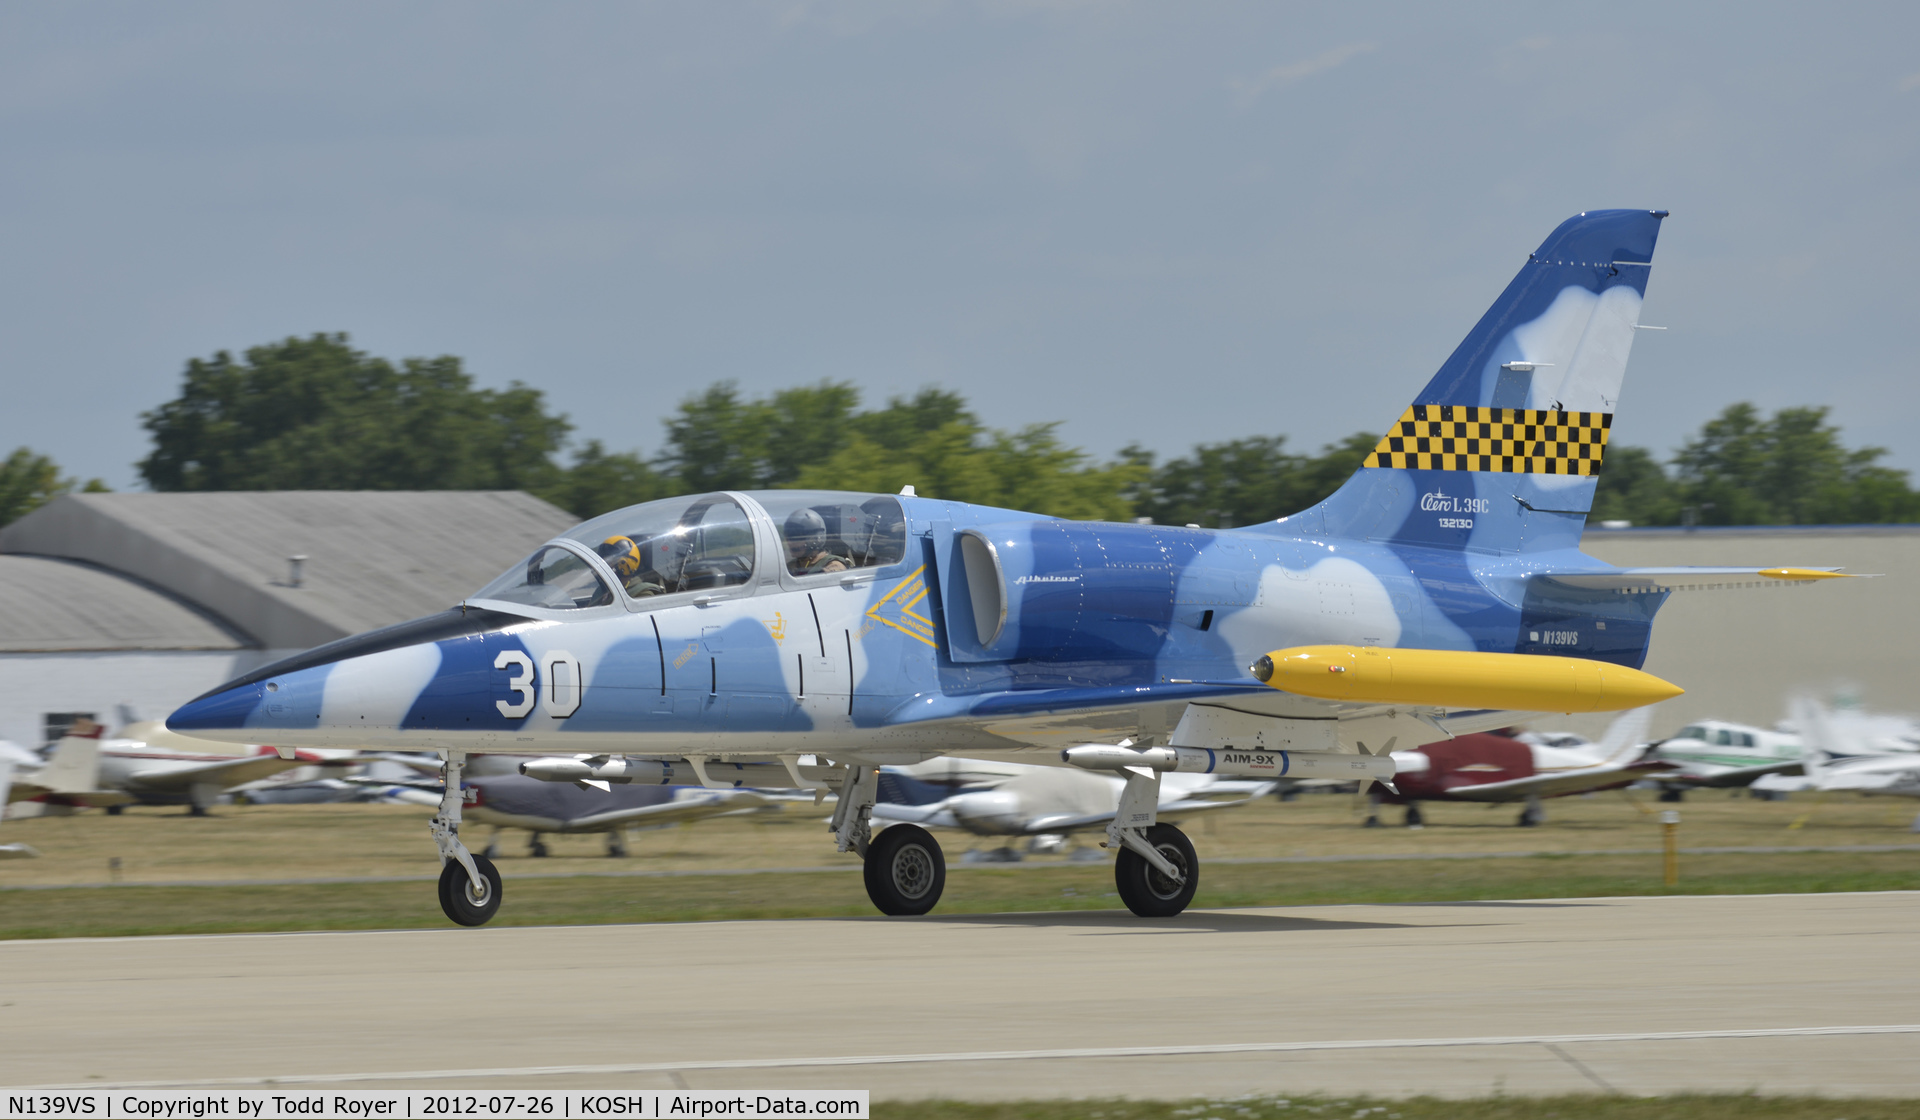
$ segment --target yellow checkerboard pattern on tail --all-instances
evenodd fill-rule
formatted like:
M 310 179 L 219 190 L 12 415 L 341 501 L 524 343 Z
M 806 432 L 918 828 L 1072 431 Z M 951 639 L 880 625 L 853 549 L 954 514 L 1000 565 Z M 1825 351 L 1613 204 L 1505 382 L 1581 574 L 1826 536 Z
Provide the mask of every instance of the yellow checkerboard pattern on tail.
M 1441 405 L 1412 405 L 1363 463 L 1366 467 L 1597 476 L 1613 415 L 1604 413 Z

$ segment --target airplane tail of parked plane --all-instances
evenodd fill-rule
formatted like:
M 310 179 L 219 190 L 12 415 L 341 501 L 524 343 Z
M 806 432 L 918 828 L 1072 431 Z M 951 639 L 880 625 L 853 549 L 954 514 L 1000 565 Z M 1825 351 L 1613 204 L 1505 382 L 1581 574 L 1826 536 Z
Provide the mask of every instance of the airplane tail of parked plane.
M 1350 481 L 1320 505 L 1281 521 L 1286 526 L 1326 535 L 1512 554 L 1578 547 L 1604 458 L 1664 211 L 1608 210 L 1583 213 L 1564 222 L 1546 239 L 1423 390 L 1393 423 Z
M 96 789 L 99 767 L 98 755 L 101 727 L 88 721 L 80 721 L 55 745 L 46 765 L 34 775 L 34 784 L 56 794 L 89 792 Z
M 1595 753 L 1606 762 L 1626 761 L 1630 754 L 1639 753 L 1646 742 L 1651 719 L 1652 709 L 1650 705 L 1628 710 L 1613 721 L 1595 747 Z
M 1800 733 L 1802 748 L 1801 763 L 1804 775 L 1817 787 L 1826 773 L 1827 764 L 1835 754 L 1862 753 L 1857 747 L 1844 746 L 1838 740 L 1840 734 L 1831 715 L 1823 703 L 1809 697 L 1794 697 L 1789 703 L 1789 715 Z

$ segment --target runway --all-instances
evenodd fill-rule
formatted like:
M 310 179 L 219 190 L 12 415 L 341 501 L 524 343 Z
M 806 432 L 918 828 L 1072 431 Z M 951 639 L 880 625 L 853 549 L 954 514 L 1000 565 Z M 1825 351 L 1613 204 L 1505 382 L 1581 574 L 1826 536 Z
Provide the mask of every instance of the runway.
M 1151 924 L 1119 912 L 542 928 L 0 942 L 0 1080 L 8 1086 L 172 1086 L 295 1084 L 320 1087 L 867 1088 L 879 1099 L 1340 1093 L 1469 1095 L 1707 1090 L 1920 1095 L 1920 975 L 1909 963 L 1920 893 L 1614 899 L 1209 911 Z

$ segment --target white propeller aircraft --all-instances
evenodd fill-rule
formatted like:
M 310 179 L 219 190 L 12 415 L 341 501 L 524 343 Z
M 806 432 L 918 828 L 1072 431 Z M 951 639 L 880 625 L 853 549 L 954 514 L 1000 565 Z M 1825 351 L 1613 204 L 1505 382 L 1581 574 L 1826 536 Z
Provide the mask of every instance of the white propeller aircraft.
M 1920 798 L 1920 743 L 1904 720 L 1871 717 L 1854 711 L 1833 711 L 1812 699 L 1798 698 L 1790 704 L 1791 716 L 1804 734 L 1804 787 L 1823 792 L 1848 791 L 1871 795 Z M 1920 815 L 1916 815 L 1912 830 L 1920 832 Z

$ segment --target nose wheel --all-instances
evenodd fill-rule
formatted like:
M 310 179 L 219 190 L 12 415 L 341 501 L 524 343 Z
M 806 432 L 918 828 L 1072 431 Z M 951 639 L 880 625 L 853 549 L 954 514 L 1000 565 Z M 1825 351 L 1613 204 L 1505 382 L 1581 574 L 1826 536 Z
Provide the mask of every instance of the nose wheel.
M 472 859 L 481 879 L 477 885 L 460 862 L 449 860 L 443 867 L 439 881 L 439 901 L 446 916 L 459 925 L 473 927 L 485 924 L 498 912 L 502 897 L 502 878 L 491 860 L 481 854 L 472 854 Z
M 908 823 L 885 828 L 869 842 L 865 856 L 864 879 L 869 898 L 882 913 L 893 916 L 921 915 L 933 909 L 943 892 L 946 872 L 943 854 L 937 842 L 925 829 Z

